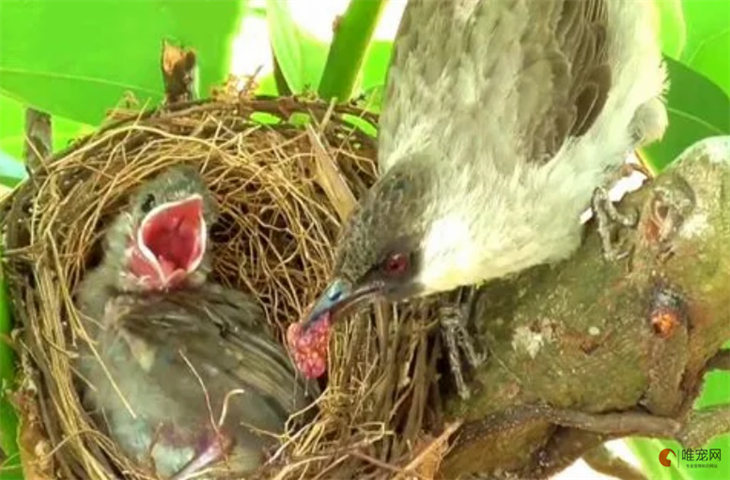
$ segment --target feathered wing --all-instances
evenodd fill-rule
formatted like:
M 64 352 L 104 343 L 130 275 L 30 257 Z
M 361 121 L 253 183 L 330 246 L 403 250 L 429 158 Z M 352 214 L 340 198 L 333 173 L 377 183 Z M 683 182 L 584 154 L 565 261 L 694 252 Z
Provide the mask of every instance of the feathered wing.
M 263 450 L 272 444 L 273 437 L 262 432 L 281 433 L 289 416 L 305 407 L 315 397 L 316 387 L 303 381 L 297 374 L 283 349 L 266 330 L 263 312 L 248 296 L 212 284 L 201 288 L 157 294 L 119 296 L 110 301 L 105 309 L 105 328 L 98 339 L 96 348 L 106 369 L 93 357 L 84 358 L 80 369 L 84 377 L 96 388 L 88 390 L 90 406 L 102 415 L 112 435 L 127 453 L 140 461 L 147 461 L 153 448 L 157 445 L 154 456 L 157 471 L 165 475 L 177 472 L 191 459 L 193 450 L 210 441 L 214 431 L 223 431 L 234 443 L 234 448 L 227 460 L 227 465 L 235 471 L 251 470 L 260 464 Z M 114 387 L 109 381 L 109 374 L 114 381 Z
M 313 393 L 313 386 L 305 384 L 294 369 L 282 346 L 275 342 L 266 326 L 263 312 L 250 298 L 239 292 L 209 285 L 192 292 L 172 292 L 139 304 L 125 314 L 120 325 L 126 332 L 156 349 L 156 357 L 160 359 L 149 372 L 151 379 L 157 378 L 162 382 L 175 372 L 186 375 L 192 380 L 194 374 L 200 375 L 203 382 L 212 382 L 205 388 L 225 394 L 225 389 L 240 388 L 253 424 L 262 421 L 260 428 L 264 428 L 268 417 L 275 423 L 306 406 L 308 394 Z M 202 392 L 201 385 L 186 381 L 186 396 L 199 397 Z M 258 403 L 263 412 L 251 407 Z
M 380 119 L 379 160 L 381 171 L 387 171 L 394 163 L 416 152 L 433 161 L 454 161 L 469 155 L 478 155 L 500 170 L 510 171 L 516 162 L 544 162 L 552 158 L 569 137 L 582 135 L 592 126 L 605 104 L 612 83 L 607 32 L 609 17 L 605 0 L 411 0 L 407 5 L 396 40 L 385 92 L 383 112 Z

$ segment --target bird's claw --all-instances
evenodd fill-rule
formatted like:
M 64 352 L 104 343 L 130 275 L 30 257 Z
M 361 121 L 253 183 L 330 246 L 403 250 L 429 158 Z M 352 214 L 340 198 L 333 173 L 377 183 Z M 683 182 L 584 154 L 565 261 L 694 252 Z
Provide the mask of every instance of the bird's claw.
M 467 328 L 467 321 L 470 317 L 471 305 L 474 296 L 470 294 L 470 299 L 464 304 L 456 306 L 444 306 L 440 308 L 439 315 L 440 324 L 447 349 L 448 360 L 452 374 L 454 378 L 459 396 L 464 400 L 470 398 L 470 391 L 464 379 L 460 357 L 460 351 L 464 351 L 464 356 L 467 362 L 471 367 L 475 368 L 483 364 L 487 357 L 486 353 L 477 353 L 473 339 Z
M 638 222 L 638 214 L 635 210 L 627 213 L 622 213 L 618 211 L 611 201 L 605 188 L 599 187 L 595 189 L 592 199 L 592 209 L 596 219 L 598 233 L 601 239 L 604 258 L 608 261 L 617 261 L 626 258 L 630 253 L 628 249 L 622 248 L 622 242 L 615 243 L 613 239 L 614 227 L 634 228 Z

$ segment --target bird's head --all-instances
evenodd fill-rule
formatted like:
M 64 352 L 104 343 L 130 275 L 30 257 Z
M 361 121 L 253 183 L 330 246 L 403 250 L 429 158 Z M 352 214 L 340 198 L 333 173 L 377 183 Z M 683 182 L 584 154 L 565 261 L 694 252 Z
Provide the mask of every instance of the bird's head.
M 348 220 L 339 243 L 332 279 L 303 321 L 289 326 L 287 341 L 299 369 L 306 377 L 318 377 L 326 371 L 328 343 L 332 323 L 339 313 L 378 297 L 394 302 L 447 290 L 475 281 L 477 248 L 473 233 L 474 207 L 464 210 L 465 200 L 463 193 L 473 187 L 474 177 L 465 169 L 446 172 L 440 163 L 421 158 L 397 162 L 371 189 Z
M 310 322 L 326 314 L 333 315 L 345 309 L 375 297 L 380 297 L 390 301 L 397 301 L 453 288 L 455 280 L 449 266 L 460 243 L 468 246 L 469 234 L 458 230 L 465 228 L 465 224 L 449 221 L 454 219 L 453 205 L 447 187 L 452 182 L 444 181 L 444 175 L 433 162 L 406 160 L 395 165 L 376 183 L 349 220 L 339 244 L 332 280 L 314 306 L 309 317 Z
M 124 290 L 167 290 L 183 284 L 204 282 L 210 268 L 208 258 L 208 228 L 217 218 L 217 207 L 198 172 L 189 167 L 173 167 L 144 184 L 131 196 L 127 210 L 120 215 L 107 235 L 107 259 L 116 262 L 119 270 L 120 287 Z

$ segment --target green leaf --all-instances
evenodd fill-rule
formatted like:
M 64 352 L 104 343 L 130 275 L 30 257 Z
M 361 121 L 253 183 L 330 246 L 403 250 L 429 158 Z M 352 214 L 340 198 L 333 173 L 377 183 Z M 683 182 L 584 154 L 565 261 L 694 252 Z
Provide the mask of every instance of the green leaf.
M 0 90 L 24 104 L 49 113 L 85 123 L 99 124 L 109 109 L 117 105 L 126 92 L 131 92 L 142 104 L 159 102 L 163 94 L 160 61 L 162 39 L 171 39 L 196 50 L 199 62 L 199 76 L 202 94 L 207 95 L 211 86 L 223 81 L 229 70 L 231 43 L 230 38 L 239 26 L 243 1 L 167 0 L 130 1 L 116 0 L 93 2 L 82 0 L 45 1 L 41 0 L 2 0 L 2 14 L 0 18 L 0 40 L 3 50 L 0 60 Z
M 682 4 L 682 0 L 655 0 L 659 15 L 661 37 L 662 51 L 668 56 L 675 59 L 679 58 L 684 49 L 686 41 L 686 28 Z
M 695 405 L 695 408 L 704 408 L 716 405 L 727 404 L 730 400 L 730 372 L 716 370 L 705 373 L 702 393 Z
M 256 89 L 256 94 L 261 95 L 269 95 L 276 96 L 278 93 L 278 91 L 275 78 L 273 73 L 263 77 L 258 81 L 258 85 Z
M 730 98 L 716 85 L 707 78 L 676 61 L 666 57 L 670 83 L 670 87 L 666 98 L 669 124 L 662 141 L 642 149 L 642 157 L 654 171 L 660 171 L 688 147 L 698 141 L 709 136 L 730 134 Z
M 22 164 L 24 158 L 25 106 L 10 98 L 0 95 L 0 178 L 0 184 L 7 186 L 13 186 L 19 181 L 26 177 L 25 169 Z M 53 150 L 57 151 L 66 148 L 72 141 L 95 131 L 92 126 L 56 116 L 52 118 L 52 124 Z
M 7 459 L 0 464 L 0 480 L 23 480 L 24 478 L 21 467 L 19 458 L 17 455 L 13 455 L 13 456 Z
M 687 472 L 679 468 L 677 457 L 681 456 L 681 446 L 676 442 L 650 438 L 636 437 L 625 440 L 628 446 L 637 457 L 642 465 L 642 470 L 647 476 L 653 480 L 692 480 Z M 672 449 L 676 456 L 669 455 L 668 458 L 671 462 L 670 467 L 664 467 L 659 461 L 659 453 L 666 448 Z
M 684 0 L 683 4 L 685 21 L 687 26 L 687 35 L 686 44 L 680 60 L 687 65 L 701 73 L 714 82 L 723 89 L 726 94 L 730 96 L 730 0 Z
M 326 100 L 336 98 L 341 102 L 349 99 L 358 76 L 375 28 L 385 5 L 386 0 L 351 0 L 346 12 L 339 18 L 332 43 L 319 87 L 319 95 Z
M 372 124 L 366 120 L 357 116 L 349 114 L 343 114 L 343 120 L 361 131 L 367 135 L 373 138 L 377 136 L 377 128 Z
M 361 92 L 366 92 L 376 88 L 380 88 L 384 87 L 392 53 L 393 43 L 389 41 L 376 41 L 372 42 L 369 49 L 362 68 L 362 76 L 360 86 Z
M 7 287 L 4 276 L 0 276 L 0 283 L 0 447 L 11 462 L 17 457 L 18 450 L 16 442 L 17 428 L 17 418 L 12 406 L 5 396 L 6 391 L 14 387 L 15 371 L 15 365 L 14 352 L 5 340 L 9 340 L 12 327 L 12 320 L 7 292 Z
M 287 3 L 280 0 L 267 0 L 267 17 L 273 51 L 279 66 L 289 88 L 294 93 L 300 93 L 316 90 L 319 85 L 327 54 L 327 45 L 302 30 L 294 21 Z

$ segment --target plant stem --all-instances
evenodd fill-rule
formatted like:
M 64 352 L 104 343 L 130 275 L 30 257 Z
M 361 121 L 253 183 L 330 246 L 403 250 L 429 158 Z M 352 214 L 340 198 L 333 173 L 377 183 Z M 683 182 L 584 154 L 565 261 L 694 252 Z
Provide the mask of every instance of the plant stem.
M 323 98 L 327 100 L 336 98 L 340 101 L 345 101 L 350 97 L 373 33 L 387 0 L 352 0 L 344 14 L 338 19 L 333 40 L 321 80 L 318 93 Z

